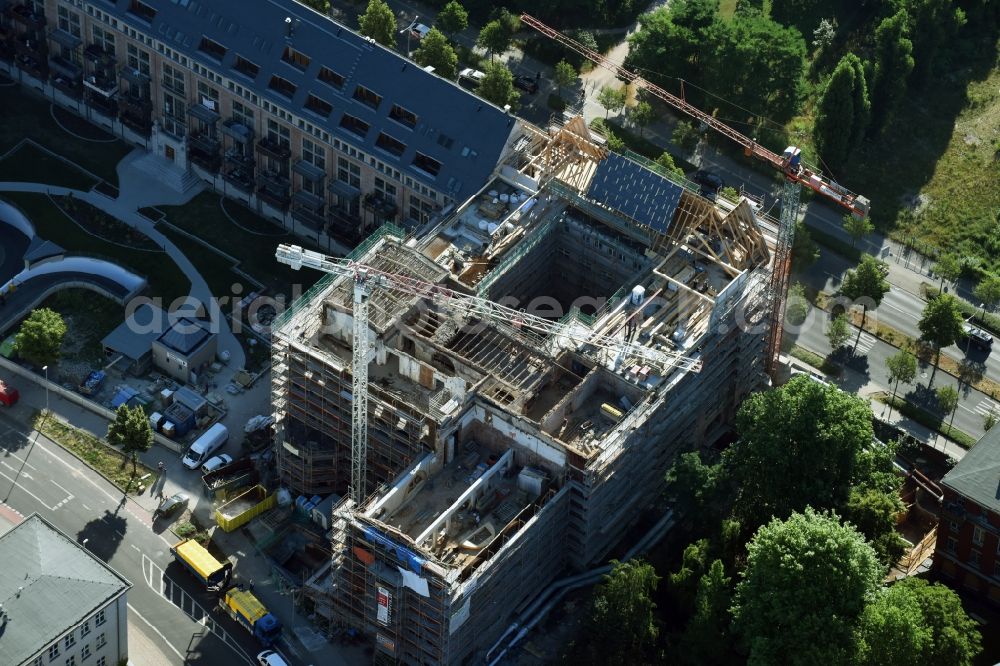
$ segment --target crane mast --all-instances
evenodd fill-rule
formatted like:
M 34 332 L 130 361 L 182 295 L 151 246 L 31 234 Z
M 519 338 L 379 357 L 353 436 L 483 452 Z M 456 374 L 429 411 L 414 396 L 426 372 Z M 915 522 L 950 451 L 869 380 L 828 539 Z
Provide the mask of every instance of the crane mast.
M 561 324 L 478 297 L 458 292 L 438 284 L 384 271 L 350 260 L 331 257 L 293 245 L 281 244 L 276 251 L 276 260 L 296 270 L 307 267 L 353 280 L 352 347 L 352 453 L 351 498 L 360 505 L 366 497 L 368 366 L 374 357 L 374 350 L 369 340 L 368 312 L 370 298 L 374 289 L 383 289 L 427 299 L 452 311 L 487 322 L 517 339 L 524 339 L 523 330 L 553 336 L 553 345 L 562 339 L 623 358 L 632 356 L 665 369 L 674 368 L 700 373 L 702 364 L 700 359 L 683 356 L 680 352 L 653 348 L 610 337 L 573 331 Z

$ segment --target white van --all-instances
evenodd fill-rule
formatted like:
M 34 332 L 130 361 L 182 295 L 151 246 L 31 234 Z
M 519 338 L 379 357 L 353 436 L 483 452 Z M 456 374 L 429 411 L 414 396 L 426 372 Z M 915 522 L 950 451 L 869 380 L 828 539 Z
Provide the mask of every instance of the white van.
M 205 462 L 228 441 L 228 429 L 220 423 L 216 423 L 198 438 L 190 447 L 182 459 L 184 466 L 193 471 Z

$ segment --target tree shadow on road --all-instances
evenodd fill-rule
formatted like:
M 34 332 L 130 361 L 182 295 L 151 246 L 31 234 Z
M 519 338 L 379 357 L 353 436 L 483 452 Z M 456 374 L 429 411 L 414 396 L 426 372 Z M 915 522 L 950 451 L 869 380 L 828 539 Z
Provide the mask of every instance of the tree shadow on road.
M 870 381 L 870 373 L 869 360 L 867 356 L 854 354 L 849 348 L 841 347 L 830 355 L 830 359 L 849 372 L 842 372 L 841 379 L 836 383 L 844 390 L 850 393 L 856 393 Z
M 127 522 L 124 516 L 120 515 L 117 508 L 114 513 L 106 509 L 104 515 L 88 522 L 77 534 L 77 542 L 82 544 L 97 557 L 106 562 L 115 554 L 123 541 L 127 526 Z

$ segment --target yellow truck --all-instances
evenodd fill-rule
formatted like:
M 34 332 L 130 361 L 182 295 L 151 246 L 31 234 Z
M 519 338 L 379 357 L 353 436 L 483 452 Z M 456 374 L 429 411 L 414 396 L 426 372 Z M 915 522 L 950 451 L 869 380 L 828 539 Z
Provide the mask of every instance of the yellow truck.
M 228 583 L 232 574 L 233 564 L 228 561 L 224 563 L 220 562 L 200 544 L 192 539 L 184 539 L 169 549 L 176 560 L 184 566 L 209 589 L 222 590 Z
M 229 589 L 222 597 L 220 604 L 229 615 L 258 639 L 264 647 L 270 647 L 280 637 L 282 626 L 279 620 L 267 610 L 257 597 L 241 586 Z

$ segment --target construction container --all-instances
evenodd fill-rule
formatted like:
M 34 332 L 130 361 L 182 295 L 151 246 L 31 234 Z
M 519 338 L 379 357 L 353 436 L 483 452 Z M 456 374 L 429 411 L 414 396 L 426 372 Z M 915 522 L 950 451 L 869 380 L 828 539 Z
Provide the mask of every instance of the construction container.
M 222 501 L 233 498 L 245 491 L 249 487 L 257 484 L 259 480 L 259 474 L 254 468 L 253 462 L 248 459 L 241 459 L 232 464 L 206 474 L 202 476 L 204 494 L 211 499 Z
M 163 413 L 164 417 L 175 424 L 177 436 L 183 437 L 195 427 L 195 415 L 193 411 L 178 401 L 174 401 Z
M 216 510 L 215 516 L 218 526 L 226 532 L 230 532 L 241 527 L 254 518 L 273 508 L 276 504 L 276 495 L 268 493 L 263 486 L 257 485 L 234 498 Z

